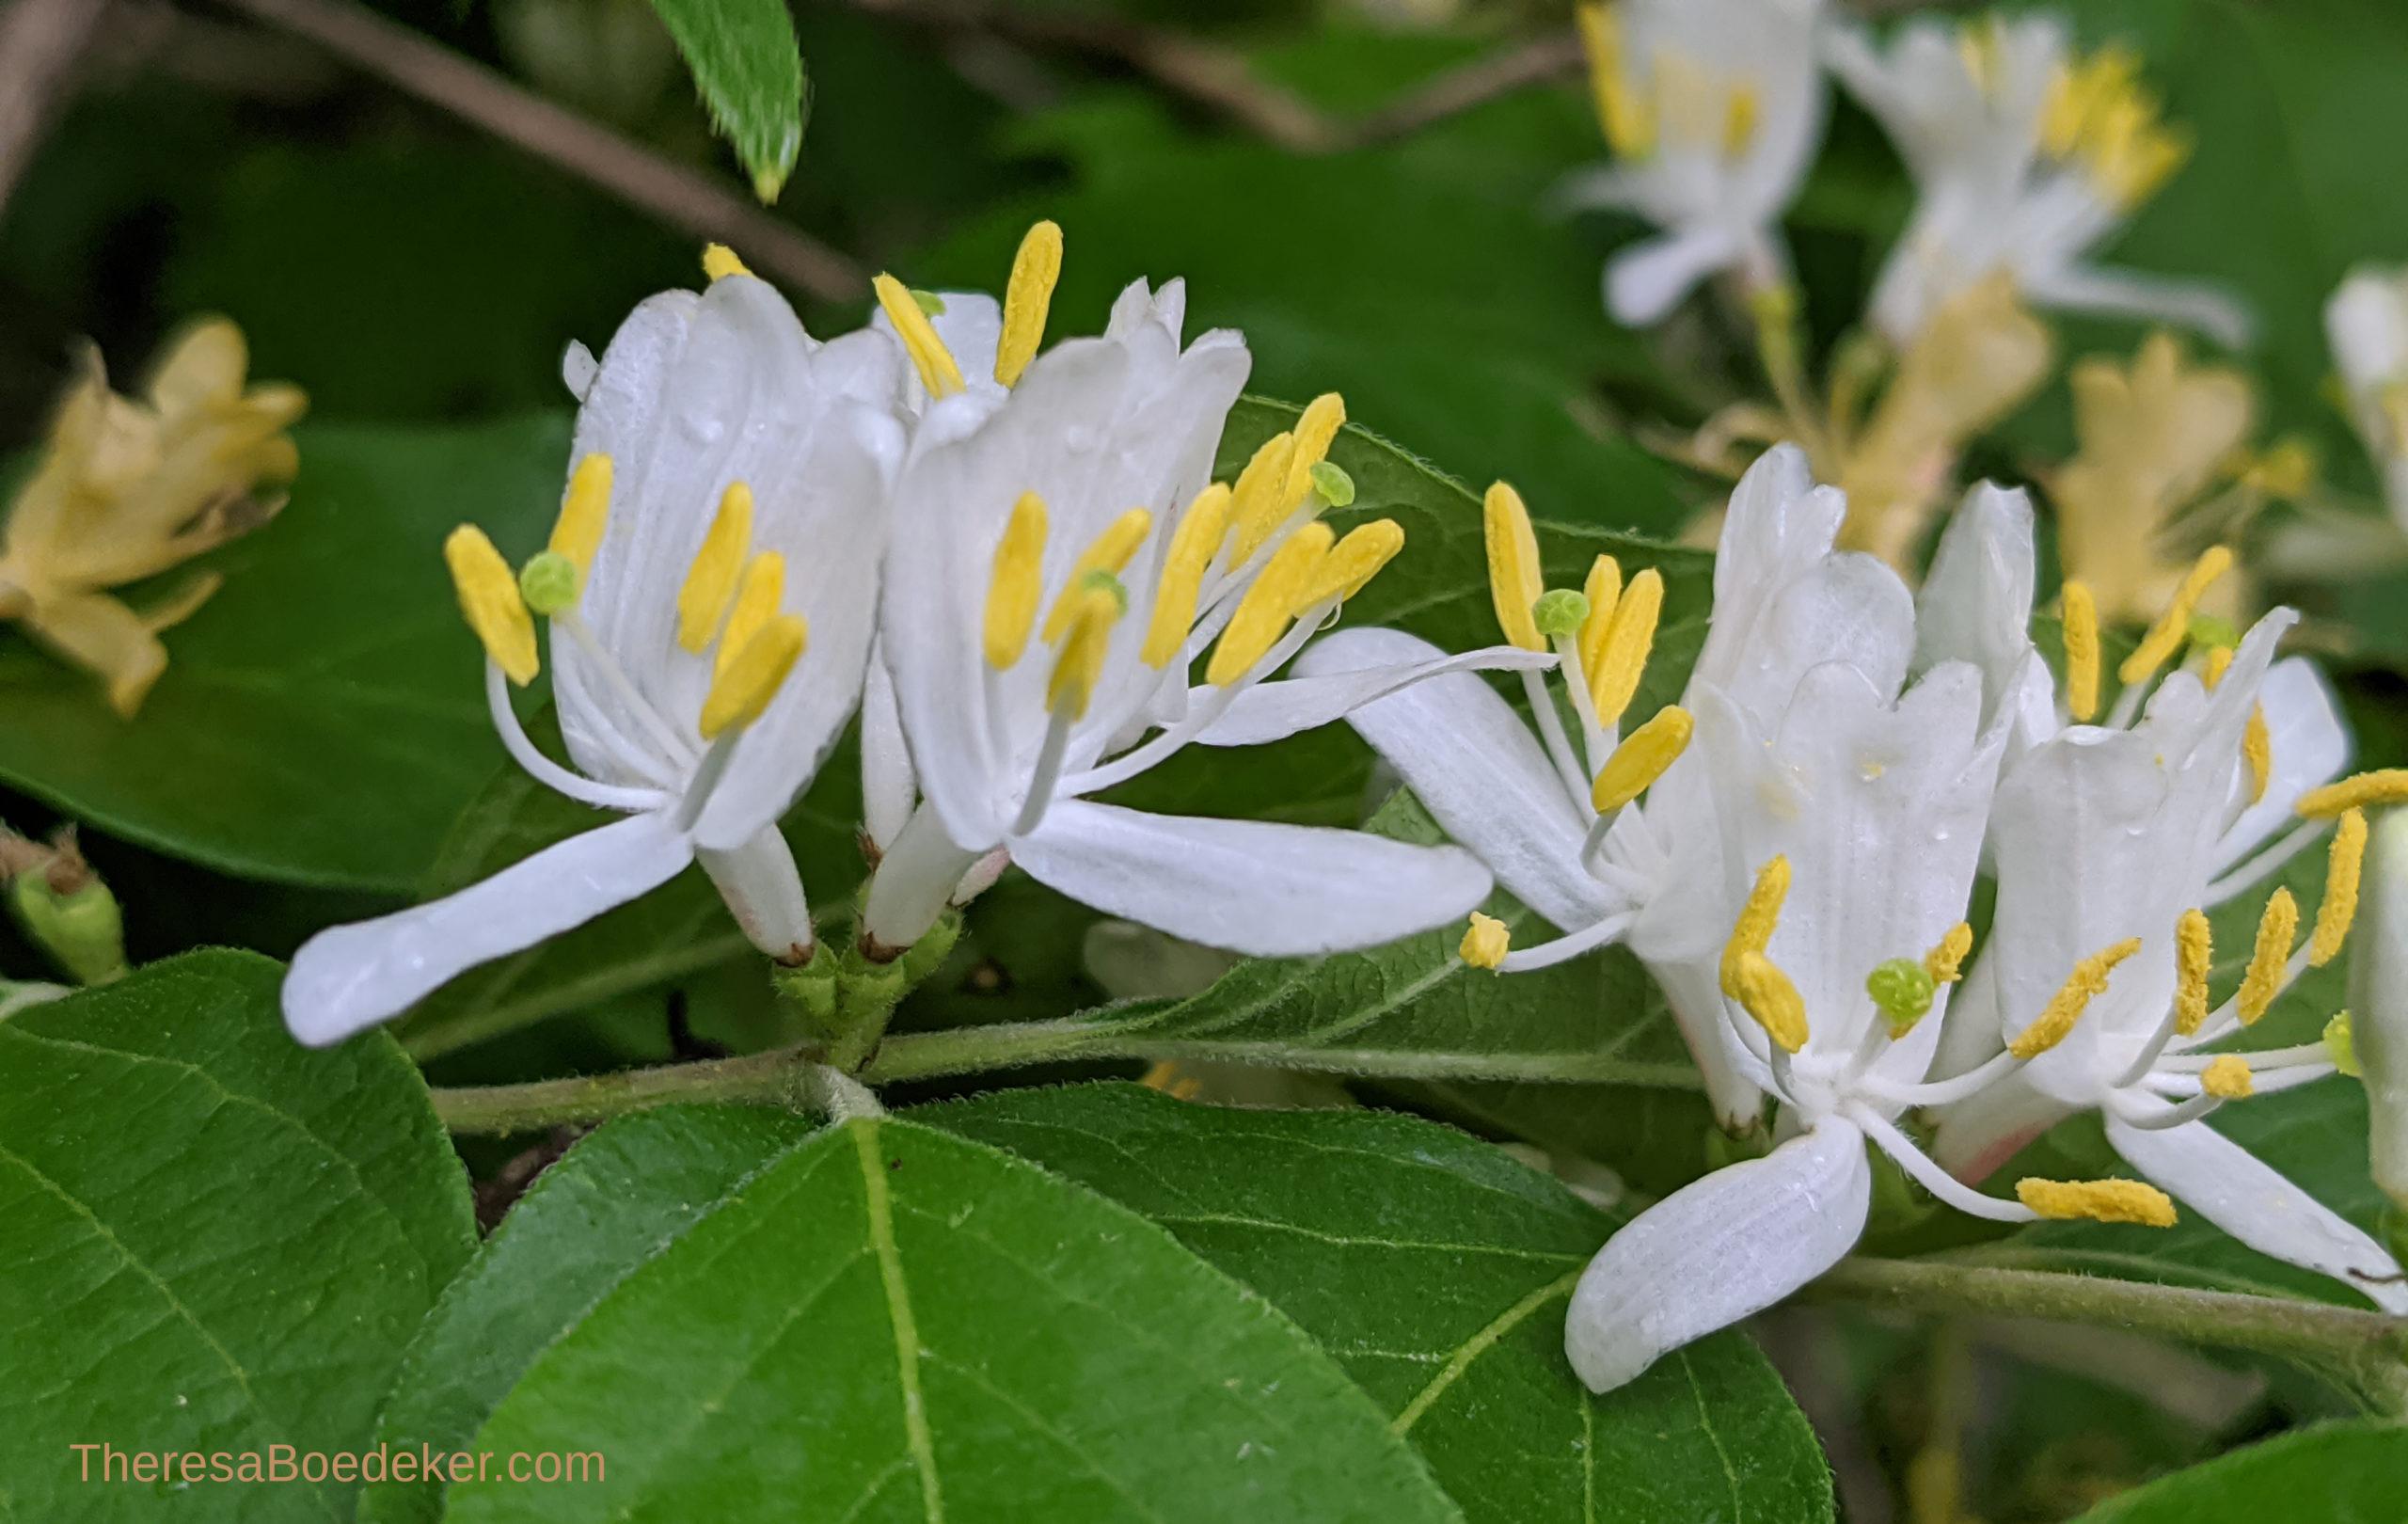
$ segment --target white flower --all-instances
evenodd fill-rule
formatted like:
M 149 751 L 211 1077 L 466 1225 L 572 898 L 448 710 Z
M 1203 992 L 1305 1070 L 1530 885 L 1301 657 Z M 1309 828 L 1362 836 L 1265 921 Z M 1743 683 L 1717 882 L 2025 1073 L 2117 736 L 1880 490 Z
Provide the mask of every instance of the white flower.
M 1822 133 L 1828 96 L 1814 53 L 1821 0 L 1585 0 L 1577 12 L 1599 119 L 1617 162 L 1568 181 L 1559 198 L 1564 205 L 1626 208 L 1655 223 L 1663 233 L 1615 256 L 1606 271 L 1607 304 L 1616 321 L 1634 326 L 1655 324 L 1702 279 L 1723 270 L 1736 271 L 1751 290 L 1785 286 L 1790 263 L 1777 224 L 1799 186 Z
M 1190 743 L 1245 745 L 1318 724 L 1423 672 L 1497 658 L 1475 656 L 1339 683 L 1262 682 L 1399 549 L 1403 534 L 1391 520 L 1359 525 L 1339 540 L 1320 519 L 1324 456 L 1344 415 L 1334 395 L 1308 407 L 1293 431 L 1268 440 L 1233 485 L 1208 484 L 1213 450 L 1250 364 L 1239 335 L 1216 330 L 1181 348 L 1182 286 L 1127 288 L 1101 338 L 1070 340 L 1035 357 L 1053 269 L 1022 253 L 987 354 L 957 355 L 899 285 L 881 284 L 883 307 L 931 396 L 898 487 L 879 637 L 894 710 L 868 725 L 872 840 L 881 852 L 863 913 L 865 949 L 891 957 L 1010 863 L 1088 905 L 1197 942 L 1265 956 L 1318 953 L 1381 943 L 1459 917 L 1489 892 L 1489 873 L 1460 849 L 1422 849 L 1354 832 L 1146 814 L 1084 798 L 1140 774 Z M 1189 666 L 1210 649 L 1202 685 L 1189 687 Z M 993 376 L 974 384 L 965 358 Z
M 2086 263 L 2083 256 L 2107 238 L 2182 165 L 2188 145 L 2158 121 L 2158 104 L 2136 81 L 2136 59 L 2118 48 L 2075 56 L 2064 19 L 2046 12 L 1957 24 L 1916 17 L 1899 25 L 1884 55 L 1861 29 L 1834 28 L 1825 46 L 1830 67 L 1893 138 L 1918 186 L 1917 210 L 1876 286 L 1872 315 L 1892 341 L 1904 346 L 1948 298 L 1998 271 L 2010 274 L 2028 301 L 2049 309 L 2155 316 L 2194 326 L 2231 345 L 2246 341 L 2247 314 L 2226 296 L 2203 287 Z
M 2401 968 L 2401 954 L 2408 951 L 2408 814 L 2391 812 L 2374 827 L 2368 861 L 2363 914 L 2366 929 L 2353 958 L 2351 981 L 2352 1013 L 2338 1019 L 2328 1034 L 2344 1072 L 2362 1077 L 2368 1096 L 2371 1166 L 2375 1181 L 2402 1210 L 2408 1210 L 2408 971 Z
M 2330 299 L 2324 311 L 2328 343 L 2348 395 L 2353 420 L 2368 452 L 2383 472 L 2386 500 L 2395 518 L 2408 525 L 2408 269 L 2361 267 L 2353 271 Z
M 720 276 L 704 294 L 674 291 L 645 300 L 621 327 L 599 366 L 574 349 L 564 369 L 581 402 L 562 516 L 549 548 L 515 577 L 483 533 L 464 526 L 445 547 L 467 617 L 485 646 L 490 709 L 507 749 L 540 782 L 577 801 L 628 817 L 547 849 L 475 886 L 405 912 L 319 933 L 296 953 L 282 995 L 288 1025 L 303 1042 L 325 1045 L 396 1014 L 460 971 L 568 929 L 654 888 L 699 859 L 754 943 L 782 960 L 807 959 L 814 944 L 800 881 L 776 823 L 833 744 L 857 702 L 869 647 L 888 494 L 904 445 L 893 410 L 899 382 L 893 345 L 874 334 L 816 343 L 771 287 L 737 272 Z M 539 670 L 531 609 L 550 616 L 554 701 L 575 772 L 543 754 L 521 729 L 507 693 Z

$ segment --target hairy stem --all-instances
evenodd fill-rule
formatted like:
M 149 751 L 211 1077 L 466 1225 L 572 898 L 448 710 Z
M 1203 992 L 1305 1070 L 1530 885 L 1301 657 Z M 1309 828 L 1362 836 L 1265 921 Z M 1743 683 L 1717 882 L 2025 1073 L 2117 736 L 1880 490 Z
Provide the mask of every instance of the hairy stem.
M 631 1071 L 499 1086 L 436 1088 L 431 1093 L 438 1119 L 454 1135 L 502 1135 L 568 1124 L 592 1124 L 657 1105 L 681 1102 L 751 1102 L 815 1107 L 824 1103 L 816 1047 L 794 1047 L 764 1053 Z

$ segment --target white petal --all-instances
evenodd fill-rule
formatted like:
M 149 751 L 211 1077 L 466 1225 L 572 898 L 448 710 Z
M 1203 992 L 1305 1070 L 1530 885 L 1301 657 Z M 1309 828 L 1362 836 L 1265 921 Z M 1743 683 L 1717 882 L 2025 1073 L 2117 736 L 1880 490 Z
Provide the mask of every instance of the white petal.
M 2301 795 L 2339 776 L 2349 765 L 2353 743 L 2331 691 L 2312 662 L 2293 657 L 2273 664 L 2258 690 L 2271 740 L 2272 766 L 2264 798 L 2244 810 L 2226 832 L 2216 853 L 2218 870 L 2237 864 L 2275 833 L 2294 823 L 2293 806 Z
M 1526 722 L 1485 680 L 1461 672 L 1430 679 L 1353 710 L 1348 721 L 1398 773 L 1447 833 L 1487 865 L 1510 892 L 1563 931 L 1579 929 L 1626 906 L 1582 865 L 1579 854 L 1590 819 L 1575 803 Z M 1309 677 L 1397 667 L 1443 658 L 1437 646 L 1399 630 L 1362 628 L 1339 631 L 1307 648 L 1294 669 Z
M 1246 690 L 1194 738 L 1200 744 L 1228 747 L 1267 743 L 1339 720 L 1367 704 L 1426 680 L 1454 672 L 1544 670 L 1556 665 L 1555 656 L 1501 644 L 1454 656 L 1435 656 L 1403 663 L 1342 673 L 1264 681 Z M 1213 690 L 1200 688 L 1191 691 L 1191 703 L 1203 701 Z
M 1616 1232 L 1586 1268 L 1572 1299 L 1566 1325 L 1565 1350 L 1577 1374 L 1592 1391 L 1608 1392 L 1634 1379 L 1663 1355 L 1737 1322 L 1790 1295 L 1846 1256 L 1861 1234 L 1869 1211 L 1871 1176 L 1862 1135 L 1844 1121 L 1828 1119 L 1813 1131 L 1778 1146 L 1767 1157 L 1725 1167 L 1679 1190 Z
M 1607 307 L 1613 319 L 1625 326 L 1645 327 L 1657 323 L 1703 278 L 1736 262 L 1742 251 L 1738 243 L 1719 227 L 1685 228 L 1621 250 L 1608 261 L 1606 276 Z
M 398 1014 L 462 971 L 574 928 L 667 881 L 692 860 L 690 844 L 662 812 L 632 817 L 565 840 L 456 894 L 394 914 L 322 931 L 305 943 L 293 959 L 281 994 L 285 1019 L 295 1038 L 309 1046 L 326 1046 Z
M 917 781 L 903 734 L 892 680 L 881 659 L 874 651 L 867 671 L 862 706 L 862 760 L 864 829 L 872 844 L 881 850 L 891 844 L 910 816 L 917 799 Z
M 2109 1115 L 2106 1119 L 2108 1139 L 2122 1156 L 2172 1196 L 2246 1246 L 2269 1256 L 2333 1277 L 2361 1292 L 2386 1311 L 2408 1314 L 2408 1288 L 2398 1263 L 2375 1241 L 2254 1155 L 2199 1120 L 2156 1132 L 2133 1127 Z
M 2249 310 L 2237 299 L 2213 286 L 2139 272 L 2095 266 L 2074 265 L 2035 276 L 2025 283 L 2036 304 L 2068 310 L 2165 321 L 2192 327 L 2231 349 L 2248 346 L 2254 327 Z
M 777 961 L 796 966 L 809 960 L 816 939 L 804 890 L 789 846 L 775 825 L 768 825 L 733 849 L 698 851 L 697 856 L 739 926 L 757 949 Z
M 2397 270 L 2363 265 L 2352 271 L 2327 302 L 2324 317 L 2328 345 L 2339 372 L 2353 394 L 2369 392 L 2408 373 L 2408 291 Z
M 1986 719 L 2009 699 L 2032 645 L 2029 635 L 2035 579 L 2033 511 L 2028 493 L 1985 482 L 1972 487 L 1946 528 L 1916 604 L 1917 629 L 1914 666 L 1919 672 L 1951 659 L 1970 661 L 1983 672 Z
M 1417 847 L 1354 831 L 1197 818 L 1172 818 L 1072 800 L 1054 803 L 1036 832 L 1012 841 L 1013 859 L 1036 879 L 1090 906 L 1209 945 L 1266 957 L 1315 955 L 1368 947 L 1461 920 L 1488 897 L 1491 876 L 1471 855 L 1454 847 Z
M 2072 1113 L 2067 1103 L 2030 1082 L 2028 1070 L 2007 1074 L 1967 1099 L 1937 1109 L 1937 1125 L 1931 1153 L 1944 1169 L 1968 1184 L 1980 1184 L 2040 1134 Z M 1989 1047 L 1992 1054 L 2004 1046 L 1993 1038 Z
M 2391 810 L 2379 813 L 2372 825 L 2349 984 L 2354 1044 L 2368 1094 L 2372 1173 L 2378 1184 L 2408 1210 L 2408 967 L 2401 966 L 2408 956 L 2408 812 Z

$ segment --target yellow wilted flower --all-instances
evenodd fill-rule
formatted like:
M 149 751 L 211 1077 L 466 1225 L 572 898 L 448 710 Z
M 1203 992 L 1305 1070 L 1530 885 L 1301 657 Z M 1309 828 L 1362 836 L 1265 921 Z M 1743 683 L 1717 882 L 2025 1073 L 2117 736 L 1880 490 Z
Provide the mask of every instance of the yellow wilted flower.
M 89 349 L 59 408 L 40 463 L 19 492 L 0 534 L 0 617 L 14 619 L 42 645 L 104 680 L 111 706 L 131 718 L 167 663 L 158 633 L 196 612 L 221 582 L 216 572 L 198 573 L 139 611 L 107 591 L 156 576 L 266 523 L 282 506 L 280 487 L 295 474 L 298 452 L 285 430 L 306 410 L 306 396 L 288 383 L 245 386 L 247 350 L 239 328 L 222 318 L 192 325 L 166 347 L 139 398 L 112 392 L 98 351 Z

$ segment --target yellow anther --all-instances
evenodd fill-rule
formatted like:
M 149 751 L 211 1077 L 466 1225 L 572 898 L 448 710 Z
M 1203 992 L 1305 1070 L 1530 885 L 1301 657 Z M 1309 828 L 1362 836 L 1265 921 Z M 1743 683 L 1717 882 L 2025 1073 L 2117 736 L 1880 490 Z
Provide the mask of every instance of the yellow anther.
M 731 483 L 724 491 L 713 521 L 694 557 L 678 597 L 678 643 L 689 652 L 700 653 L 709 646 L 733 598 L 751 544 L 754 500 L 748 485 L 741 481 Z
M 2260 918 L 2250 961 L 2235 998 L 2237 1015 L 2243 1025 L 2253 1024 L 2263 1016 L 2282 991 L 2299 917 L 2295 899 L 2288 888 L 2277 888 L 2267 901 Z
M 2217 688 L 2229 668 L 2236 653 L 2234 647 L 2218 645 L 2210 648 L 2205 659 L 2201 675 L 2204 686 L 2211 691 Z
M 1600 643 L 1597 659 L 1585 668 L 1592 704 L 1600 724 L 1615 724 L 1635 695 L 1652 649 L 1663 601 L 1663 581 L 1660 572 L 1650 566 L 1634 576 L 1616 602 L 1610 623 Z
M 1049 711 L 1074 721 L 1084 718 L 1108 655 L 1111 633 L 1124 608 L 1124 600 L 1109 589 L 1089 585 L 1078 594 L 1048 685 L 1047 705 Z
M 525 687 L 540 671 L 533 624 L 519 589 L 517 578 L 483 531 L 471 525 L 461 525 L 445 540 L 444 552 L 464 617 L 490 658 L 515 685 Z
M 1498 481 L 1488 489 L 1483 501 L 1485 549 L 1495 612 L 1506 641 L 1522 649 L 1540 652 L 1548 648 L 1532 616 L 1532 606 L 1545 590 L 1535 533 L 1523 500 L 1510 484 Z
M 1042 631 L 1045 642 L 1059 641 L 1072 619 L 1077 600 L 1087 591 L 1089 580 L 1097 572 L 1118 578 L 1151 532 L 1152 516 L 1148 509 L 1132 507 L 1104 528 L 1080 555 L 1046 619 Z
M 1148 665 L 1162 668 L 1180 655 L 1193 625 L 1203 579 L 1227 530 L 1233 494 L 1228 484 L 1211 484 L 1195 499 L 1174 531 L 1158 586 L 1141 658 Z
M 1003 306 L 1000 335 L 993 371 L 994 378 L 1005 387 L 1014 386 L 1040 347 L 1052 299 L 1063 261 L 1063 236 L 1057 224 L 1043 219 L 1031 227 L 1016 253 Z
M 2408 769 L 2394 768 L 2371 770 L 2349 777 L 2303 794 L 2295 805 L 2296 813 L 2305 818 L 2331 818 L 2353 809 L 2408 802 Z
M 713 243 L 706 245 L 702 256 L 702 266 L 708 279 L 714 282 L 731 276 L 752 274 L 749 268 L 727 245 Z
M 1511 940 L 1510 929 L 1502 920 L 1476 912 L 1470 915 L 1466 929 L 1459 945 L 1458 953 L 1463 961 L 1472 967 L 1492 971 L 1498 968 L 1509 952 Z
M 802 620 L 790 614 L 773 616 L 727 661 L 719 668 L 701 712 L 697 726 L 704 740 L 714 740 L 727 731 L 746 726 L 757 720 L 776 695 L 804 650 L 807 630 Z
M 1264 544 L 1285 520 L 1294 500 L 1284 496 L 1291 467 L 1295 457 L 1295 437 L 1284 431 L 1264 441 L 1240 473 L 1233 489 L 1231 519 L 1235 534 L 1230 564 L 1241 564 Z
M 1331 598 L 1350 599 L 1401 551 L 1406 539 L 1402 526 L 1389 518 L 1359 525 L 1336 542 L 1299 595 L 1299 611 Z
M 2246 1059 L 2238 1055 L 2226 1054 L 2212 1059 L 2200 1073 L 2200 1084 L 2203 1094 L 2226 1101 L 2246 1099 L 2254 1093 L 2254 1075 Z
M 1722 147 L 1726 156 L 1736 157 L 1745 151 L 1754 137 L 1761 118 L 1761 101 L 1759 92 L 1751 84 L 1741 82 L 1732 84 L 1726 99 L 1722 138 Z
M 1301 607 L 1300 600 L 1333 545 L 1335 533 L 1325 523 L 1312 522 L 1293 532 L 1273 552 L 1242 598 L 1208 661 L 1206 683 L 1214 687 L 1226 686 L 1243 676 L 1278 642 Z
M 1578 27 L 1588 65 L 1592 96 L 1602 133 L 1617 154 L 1628 158 L 1642 157 L 1653 151 L 1656 139 L 1654 114 L 1645 99 L 1631 88 L 1623 72 L 1622 30 L 1612 6 L 1592 1 L 1576 6 Z
M 1624 738 L 1599 770 L 1592 785 L 1592 806 L 1601 815 L 1623 807 L 1642 793 L 1683 754 L 1692 736 L 1693 722 L 1689 712 L 1676 706 L 1667 706 Z
M 2250 802 L 2254 804 L 2263 800 L 2271 779 L 2273 763 L 2271 732 L 2262 705 L 2254 705 L 2244 730 L 2242 754 L 2251 777 Z
M 1922 965 L 1936 986 L 1957 982 L 1962 976 L 1963 966 L 1972 947 L 1973 932 L 1969 923 L 1959 922 L 1947 932 L 1924 958 Z
M 2212 963 L 2212 938 L 2210 925 L 2202 909 L 2193 908 L 2183 912 L 2177 925 L 2177 987 L 2175 998 L 2176 1030 L 2186 1038 L 2199 1031 L 2210 1013 L 2209 978 Z
M 1733 997 L 1764 1030 L 1772 1041 L 1790 1054 L 1798 1053 L 1810 1038 L 1802 996 L 1786 973 L 1759 951 L 1744 951 L 1732 966 Z
M 2061 989 L 2050 999 L 2035 1021 L 2007 1046 L 2016 1058 L 2028 1060 L 2053 1048 L 2069 1035 L 2090 1000 L 2106 990 L 2112 970 L 2141 948 L 2140 938 L 2128 938 L 2079 961 Z
M 1042 562 L 1048 532 L 1047 507 L 1038 493 L 1027 490 L 1018 499 L 996 548 L 984 614 L 983 644 L 986 660 L 996 670 L 1008 670 L 1019 661 L 1026 646 L 1042 591 Z
M 931 398 L 942 398 L 963 390 L 964 381 L 958 364 L 937 333 L 930 319 L 908 288 L 889 274 L 879 274 L 872 283 L 879 301 Z
M 2163 613 L 2119 668 L 2119 680 L 2127 686 L 2147 680 L 2177 651 L 2186 638 L 2198 601 L 2211 584 L 2231 568 L 2234 557 L 2227 548 L 2215 545 L 2203 553 L 2189 570 Z
M 561 512 L 548 542 L 548 549 L 563 556 L 576 566 L 580 583 L 589 573 L 605 531 L 613 481 L 613 460 L 609 454 L 598 452 L 582 458 L 573 472 Z
M 780 611 L 784 590 L 784 559 L 778 551 L 765 551 L 753 556 L 746 566 L 725 628 L 721 631 L 714 661 L 714 680 L 728 670 L 739 654 Z
M 2368 837 L 2368 826 L 2363 813 L 2354 809 L 2343 814 L 2329 853 L 2325 884 L 2311 939 L 2309 960 L 2310 967 L 2323 967 L 2340 953 L 2353 921 L 2359 898 L 2361 873 Z
M 1610 627 L 1612 615 L 1622 593 L 1623 579 L 1618 561 L 1608 554 L 1596 557 L 1581 589 L 1590 611 L 1577 635 L 1577 650 L 1584 673 L 1593 672 L 1600 661 Z
M 2067 579 L 2062 590 L 2064 648 L 2068 714 L 2078 722 L 2089 722 L 2099 708 L 2101 665 L 2099 625 L 2094 595 L 2084 582 Z
M 1764 954 L 1773 934 L 1790 883 L 1791 868 L 1786 855 L 1778 855 L 1767 861 L 1760 869 L 1725 947 L 1719 969 L 1720 989 L 1726 996 L 1738 999 L 1738 963 L 1747 954 Z
M 2086 1219 L 2109 1223 L 2125 1223 L 2164 1228 L 2173 1226 L 2178 1218 L 2172 1200 L 2163 1192 L 2140 1181 L 2121 1180 L 2069 1182 L 2027 1178 L 2017 1182 L 2018 1200 L 2040 1217 L 2066 1220 Z
M 1293 446 L 1291 466 L 1285 481 L 1281 507 L 1283 513 L 1302 500 L 1312 487 L 1311 468 L 1326 459 L 1330 449 L 1347 416 L 1342 396 L 1334 392 L 1320 395 L 1305 407 L 1292 431 Z

